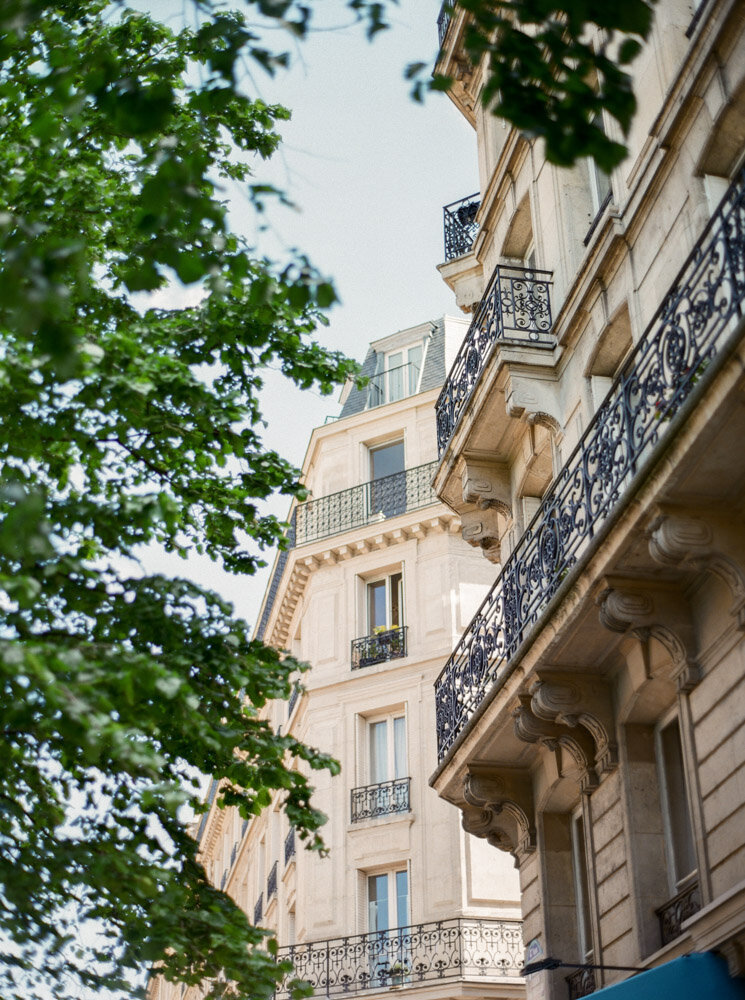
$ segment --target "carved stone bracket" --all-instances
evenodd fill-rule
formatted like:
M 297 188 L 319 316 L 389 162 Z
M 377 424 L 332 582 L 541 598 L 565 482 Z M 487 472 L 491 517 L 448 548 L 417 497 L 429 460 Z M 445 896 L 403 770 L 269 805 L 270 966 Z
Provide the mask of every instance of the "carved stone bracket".
M 536 849 L 536 831 L 531 776 L 527 771 L 509 768 L 500 768 L 487 765 L 470 765 L 465 779 L 463 793 L 466 805 L 463 809 L 463 828 L 468 832 L 486 839 L 492 845 L 513 855 L 518 865 Z
M 493 562 L 499 562 L 501 558 L 501 536 L 504 530 L 504 521 L 500 524 L 500 514 L 494 509 L 466 511 L 461 513 L 461 532 L 463 539 L 473 546 L 480 547 L 488 559 Z
M 555 753 L 566 751 L 573 766 L 568 770 L 577 772 L 580 789 L 584 792 L 589 792 L 598 785 L 599 780 L 595 765 L 595 747 L 590 733 L 578 725 L 573 726 L 547 720 L 536 715 L 533 710 L 531 695 L 522 695 L 518 698 L 520 703 L 513 713 L 516 735 L 523 741 L 529 743 L 538 743 Z M 559 756 L 559 771 L 565 776 L 564 760 Z
M 472 459 L 465 455 L 462 476 L 462 493 L 464 503 L 475 503 L 480 510 L 497 509 L 508 521 L 512 516 L 512 505 L 510 471 L 506 464 Z
M 742 563 L 745 556 L 742 530 L 719 519 L 708 520 L 700 516 L 676 513 L 660 513 L 649 528 L 649 550 L 653 559 L 662 565 L 706 569 L 719 577 L 730 589 L 733 599 L 732 614 L 736 617 L 738 629 L 745 632 L 745 574 L 734 557 L 739 555 Z
M 660 642 L 668 652 L 673 666 L 673 676 L 681 690 L 691 690 L 700 680 L 700 667 L 696 659 L 696 642 L 690 610 L 686 599 L 682 592 L 663 583 L 648 583 L 635 580 L 613 582 L 601 591 L 596 599 L 600 622 L 608 629 L 621 633 L 628 632 L 645 644 L 651 637 Z
M 615 738 L 614 719 L 610 688 L 604 681 L 584 675 L 543 673 L 530 687 L 532 713 L 537 717 L 573 729 L 581 725 L 590 735 L 594 745 L 594 765 L 599 778 L 616 768 L 618 761 L 618 750 Z

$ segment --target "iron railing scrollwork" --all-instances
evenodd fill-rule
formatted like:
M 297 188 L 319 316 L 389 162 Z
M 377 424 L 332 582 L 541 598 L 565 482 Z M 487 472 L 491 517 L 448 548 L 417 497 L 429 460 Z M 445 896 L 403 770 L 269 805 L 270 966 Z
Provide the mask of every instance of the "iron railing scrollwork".
M 408 512 L 437 502 L 437 497 L 430 484 L 438 463 L 430 462 L 407 470 L 361 484 L 342 491 L 300 504 L 294 510 L 295 541 L 298 546 Z
M 351 669 L 355 670 L 390 660 L 407 656 L 407 626 L 402 626 L 389 629 L 370 635 L 360 637 L 352 640 L 351 645 Z
M 295 855 L 296 848 L 295 837 L 295 831 L 294 827 L 291 827 L 285 839 L 284 846 L 284 861 L 286 867 Z
M 351 822 L 353 823 L 388 815 L 410 811 L 410 778 L 406 777 L 356 788 L 351 790 Z
M 439 13 L 437 21 L 438 33 L 438 40 L 441 48 L 443 44 L 450 24 L 454 0 L 444 0 Z
M 444 452 L 497 343 L 501 341 L 513 341 L 543 348 L 552 348 L 555 343 L 552 327 L 552 318 L 550 296 L 552 272 L 498 265 L 495 269 L 435 405 L 439 455 Z
M 701 909 L 701 899 L 698 881 L 696 881 L 679 893 L 656 911 L 660 924 L 661 942 L 663 946 L 678 938 L 682 932 L 682 923 Z
M 568 1000 L 580 1000 L 596 991 L 596 983 L 594 970 L 589 968 L 580 968 L 566 977 L 568 992 Z
M 277 894 L 278 868 L 278 862 L 275 861 L 270 870 L 267 880 L 266 896 L 268 905 L 270 899 Z
M 293 977 L 309 982 L 315 995 L 329 997 L 391 987 L 457 979 L 499 980 L 519 977 L 523 962 L 523 950 L 520 921 L 457 919 L 418 924 L 395 929 L 279 948 L 278 959 L 293 961 L 294 975 L 286 978 L 274 995 L 280 1000 L 290 998 L 289 983 Z
M 443 209 L 444 233 L 444 249 L 446 262 L 468 253 L 472 248 L 478 229 L 478 225 L 475 220 L 480 204 L 480 194 L 476 194 L 447 205 Z
M 442 760 L 508 662 L 533 629 L 555 593 L 586 552 L 655 447 L 667 437 L 673 418 L 723 347 L 742 315 L 745 292 L 745 173 L 730 188 L 569 459 L 551 485 L 535 515 L 435 683 L 438 757 Z
M 263 893 L 260 893 L 254 907 L 253 921 L 254 925 L 258 926 L 263 918 Z
M 296 705 L 300 695 L 300 688 L 297 684 L 293 686 L 291 694 L 288 703 L 288 719 L 292 715 L 295 705 Z

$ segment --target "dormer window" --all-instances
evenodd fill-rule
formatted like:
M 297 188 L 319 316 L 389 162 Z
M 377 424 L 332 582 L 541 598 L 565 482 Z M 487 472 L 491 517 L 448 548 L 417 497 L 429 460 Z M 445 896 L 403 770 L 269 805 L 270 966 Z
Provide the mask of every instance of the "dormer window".
M 419 391 L 424 350 L 424 344 L 420 342 L 410 346 L 378 355 L 378 369 L 375 375 L 371 377 L 369 385 L 368 408 L 374 407 L 399 400 L 415 394 Z

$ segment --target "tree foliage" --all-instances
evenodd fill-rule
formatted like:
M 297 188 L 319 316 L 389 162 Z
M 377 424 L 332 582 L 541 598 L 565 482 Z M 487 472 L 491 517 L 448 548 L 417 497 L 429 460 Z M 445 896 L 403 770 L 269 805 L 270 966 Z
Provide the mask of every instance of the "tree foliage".
M 463 37 L 463 49 L 472 66 L 486 65 L 485 82 L 479 98 L 485 106 L 530 137 L 544 138 L 547 160 L 565 167 L 588 155 L 603 169 L 609 171 L 626 156 L 626 146 L 604 128 L 601 114 L 604 110 L 616 123 L 623 136 L 627 135 L 636 107 L 628 66 L 638 54 L 652 27 L 654 0 L 625 0 L 621 4 L 598 0 L 457 0 L 457 7 L 469 14 Z M 423 78 L 426 64 L 414 63 L 406 71 L 414 81 L 414 95 L 420 99 L 425 88 L 448 90 L 454 81 L 442 73 L 426 84 Z M 456 0 L 444 9 L 452 13 Z

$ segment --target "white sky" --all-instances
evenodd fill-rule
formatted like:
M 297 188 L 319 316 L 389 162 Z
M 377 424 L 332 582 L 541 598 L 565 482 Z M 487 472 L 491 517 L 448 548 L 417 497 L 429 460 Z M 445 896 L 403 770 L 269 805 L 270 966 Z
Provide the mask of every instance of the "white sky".
M 261 236 L 261 250 L 275 257 L 294 246 L 302 250 L 320 270 L 332 277 L 343 303 L 332 308 L 329 327 L 321 332 L 323 343 L 361 360 L 370 341 L 448 312 L 457 313 L 453 296 L 435 269 L 443 259 L 442 206 L 478 190 L 475 134 L 444 94 L 430 94 L 422 106 L 411 101 L 402 70 L 411 61 L 435 62 L 439 0 L 401 0 L 400 8 L 391 10 L 394 26 L 368 43 L 360 26 L 317 31 L 302 43 L 287 42 L 295 51 L 293 68 L 270 79 L 259 67 L 252 71 L 257 94 L 268 102 L 282 103 L 292 109 L 292 121 L 281 126 L 284 142 L 271 163 L 257 163 L 256 180 L 267 180 L 287 191 L 299 211 L 273 206 L 267 211 L 272 230 Z M 264 442 L 300 466 L 312 427 L 338 411 L 338 393 L 330 397 L 290 389 L 282 376 L 269 374 L 262 404 L 268 426 Z M 215 589 L 234 602 L 237 612 L 254 625 L 270 570 L 250 579 L 227 576 L 207 561 L 159 560 L 148 567 L 190 576 Z M 255 240 L 256 218 L 244 199 L 232 199 L 233 226 Z M 317 0 L 326 26 L 352 24 L 341 0 Z M 276 31 L 267 39 L 278 48 L 285 43 L 285 34 Z M 289 502 L 284 498 L 271 508 L 283 517 Z

